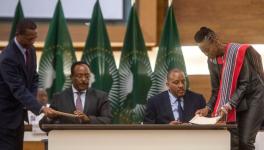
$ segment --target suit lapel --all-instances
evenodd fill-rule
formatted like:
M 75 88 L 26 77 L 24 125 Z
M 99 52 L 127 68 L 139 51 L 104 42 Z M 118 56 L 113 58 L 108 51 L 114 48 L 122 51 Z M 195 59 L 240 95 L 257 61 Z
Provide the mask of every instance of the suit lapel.
M 13 45 L 15 48 L 15 52 L 16 50 L 15 55 L 17 55 L 16 59 L 18 59 L 20 65 L 21 63 L 22 65 L 23 71 L 25 75 L 25 78 L 28 78 L 27 69 L 26 70 L 25 60 L 24 56 L 14 41 L 13 39 L 12 43 L 13 41 Z
M 86 114 L 90 114 L 90 112 L 89 111 L 93 109 L 94 105 L 93 103 L 96 101 L 95 98 L 95 96 L 93 96 L 92 89 L 89 88 L 86 93 L 85 100 L 84 111 L 82 111 Z
M 190 108 L 194 105 L 191 104 L 192 102 L 191 98 L 189 97 L 190 95 L 187 90 L 183 98 L 184 100 L 184 107 L 183 116 L 183 120 L 186 120 L 187 116 L 188 114 L 189 116 L 189 111 L 193 108 Z
M 72 88 L 69 88 L 67 92 L 66 91 L 67 95 L 66 93 L 66 98 L 69 99 L 69 105 L 68 106 L 70 110 L 70 112 L 74 112 L 76 109 L 74 101 L 74 97 L 73 93 L 74 95 Z
M 16 56 L 17 60 L 18 58 L 19 64 L 22 64 L 23 72 L 24 72 L 27 83 L 27 84 L 31 82 L 28 81 L 31 81 L 33 76 L 34 76 L 34 72 L 36 67 L 35 65 L 36 65 L 35 63 L 34 48 L 32 47 L 29 49 L 31 62 L 29 65 L 30 66 L 26 66 L 25 60 L 24 56 L 21 51 L 16 44 L 14 40 L 12 41 L 13 43 L 14 48 L 15 46 L 15 52 L 16 50 L 15 54 L 17 57 Z
M 166 108 L 164 109 L 168 111 L 168 113 L 170 120 L 175 120 L 172 109 L 170 100 L 168 90 L 166 93 L 165 91 L 163 97 L 165 98 L 163 98 L 165 102 L 165 106 Z

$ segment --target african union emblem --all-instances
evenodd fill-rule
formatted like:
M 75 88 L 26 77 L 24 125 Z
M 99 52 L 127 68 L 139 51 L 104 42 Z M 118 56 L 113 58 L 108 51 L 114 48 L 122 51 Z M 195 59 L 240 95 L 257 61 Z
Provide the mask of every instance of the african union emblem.
M 167 89 L 166 85 L 167 75 L 168 71 L 174 68 L 176 68 L 180 69 L 186 73 L 186 70 L 185 63 L 181 48 L 179 36 L 176 22 L 174 12 L 173 5 L 171 5 L 168 9 L 163 29 L 161 36 L 158 53 L 156 61 L 156 63 L 153 75 L 154 80 L 150 91 L 150 95 L 153 96 Z M 186 78 L 186 85 L 188 89 L 188 78 Z
M 150 65 L 146 51 L 132 51 L 134 52 L 129 52 L 123 55 L 125 56 L 121 58 L 121 60 L 119 69 L 120 77 L 120 99 L 121 107 L 120 118 L 120 122 L 125 123 L 138 123 L 142 121 L 144 116 L 145 109 L 145 105 L 149 97 L 148 93 L 152 82 L 151 79 L 152 73 Z
M 53 18 L 49 25 L 49 29 L 45 43 L 40 61 L 39 70 L 39 86 L 47 90 L 49 97 L 52 97 L 53 93 L 58 92 L 70 86 L 71 85 L 70 74 L 70 70 L 72 63 L 76 61 L 75 52 L 72 45 L 72 41 L 68 30 L 61 3 L 59 0 L 54 11 Z
M 43 54 L 40 61 L 39 72 L 39 86 L 45 89 L 47 89 L 49 96 L 53 96 L 53 93 L 58 92 L 65 89 L 66 88 L 70 87 L 71 83 L 70 74 L 71 66 L 74 61 L 76 61 L 75 54 L 74 56 L 73 50 L 64 49 L 62 46 L 54 46 L 43 50 Z
M 159 51 L 157 58 L 155 69 L 153 75 L 153 82 L 150 91 L 150 96 L 153 96 L 157 94 L 166 90 L 167 90 L 166 82 L 167 80 L 167 75 L 168 71 L 174 68 L 178 68 L 184 71 L 185 73 L 185 66 L 184 61 L 181 50 L 179 47 L 175 47 L 174 49 L 170 49 L 168 52 L 167 48 L 160 48 Z M 184 85 L 188 86 L 188 80 L 186 80 L 187 84 Z M 164 52 L 162 53 L 159 52 Z
M 118 93 L 119 89 L 119 76 L 112 53 L 112 51 L 107 49 L 101 48 L 91 48 L 86 50 L 84 55 L 83 56 L 82 60 L 88 63 L 90 66 L 91 71 L 94 76 L 94 80 L 92 84 L 92 88 L 99 89 L 108 93 L 108 98 L 112 107 L 114 118 L 117 114 L 119 109 L 119 97 Z

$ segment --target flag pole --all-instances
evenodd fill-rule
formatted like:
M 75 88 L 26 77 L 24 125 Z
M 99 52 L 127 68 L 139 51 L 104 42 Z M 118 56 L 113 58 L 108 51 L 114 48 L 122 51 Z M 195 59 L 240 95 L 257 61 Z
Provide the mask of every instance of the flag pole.
M 133 6 L 136 0 L 131 0 L 131 5 Z
M 168 0 L 168 7 L 170 7 L 173 1 L 174 0 Z

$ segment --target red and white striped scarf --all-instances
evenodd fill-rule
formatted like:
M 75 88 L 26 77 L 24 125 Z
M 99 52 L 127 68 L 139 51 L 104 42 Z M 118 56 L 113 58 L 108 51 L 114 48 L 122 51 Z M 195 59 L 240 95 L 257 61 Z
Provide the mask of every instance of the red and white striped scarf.
M 229 43 L 227 46 L 224 57 L 223 66 L 221 76 L 220 85 L 216 102 L 214 109 L 213 115 L 215 115 L 218 113 L 222 106 L 226 104 L 230 99 L 235 91 L 237 87 L 237 80 L 239 76 L 245 57 L 247 57 L 249 61 L 249 62 L 263 80 L 264 79 L 263 70 L 261 59 L 261 56 L 253 49 L 249 49 L 246 56 L 246 52 L 249 46 L 250 45 L 244 44 Z M 234 107 L 232 110 L 228 112 L 227 118 L 226 122 L 235 122 L 236 120 L 236 110 Z M 217 61 L 217 57 L 214 61 L 219 62 L 219 60 Z

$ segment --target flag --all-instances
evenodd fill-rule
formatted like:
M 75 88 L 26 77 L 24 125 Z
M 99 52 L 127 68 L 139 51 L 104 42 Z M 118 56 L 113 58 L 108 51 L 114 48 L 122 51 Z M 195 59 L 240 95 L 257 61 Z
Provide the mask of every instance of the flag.
M 46 39 L 45 44 L 42 55 L 40 60 L 39 69 L 39 86 L 47 90 L 49 97 L 52 97 L 53 94 L 71 86 L 70 74 L 70 70 L 72 63 L 76 61 L 75 51 L 74 51 L 71 38 L 69 33 L 64 15 L 61 3 L 62 2 L 58 1 L 55 10 L 53 17 L 49 25 L 49 30 Z
M 119 70 L 120 76 L 120 100 L 121 104 L 120 121 L 122 123 L 140 123 L 143 119 L 144 114 L 145 110 L 145 105 L 148 97 L 148 92 L 150 88 L 152 83 L 151 78 L 152 72 L 148 56 L 147 51 L 141 30 L 137 14 L 135 7 L 135 5 L 133 5 L 130 12 L 126 34 L 125 33 L 124 45 L 122 51 Z
M 175 18 L 173 6 L 172 5 L 168 8 L 166 17 L 161 36 L 159 48 L 157 56 L 156 61 L 155 67 L 153 75 L 153 83 L 150 91 L 150 95 L 153 96 L 161 92 L 166 90 L 167 88 L 166 86 L 167 74 L 170 69 L 177 68 L 182 70 L 186 74 L 185 62 L 184 59 L 181 48 L 179 35 Z M 186 85 L 188 88 L 188 78 L 186 78 Z
M 92 88 L 98 89 L 104 91 L 108 93 L 108 98 L 112 107 L 112 112 L 114 117 L 113 122 L 116 123 L 118 122 L 119 106 L 119 77 L 118 72 L 113 55 L 111 47 L 106 28 L 102 14 L 100 6 L 99 1 L 97 0 L 94 6 L 93 11 L 92 18 L 91 18 L 89 35 L 88 35 L 83 53 L 82 60 L 86 62 L 90 65 L 91 72 L 93 77 L 94 77 L 94 81 L 89 81 L 94 83 L 92 83 Z
M 18 22 L 24 19 L 23 9 L 22 8 L 20 0 L 19 0 L 15 10 L 15 15 L 13 19 L 11 30 L 9 37 L 9 41 L 10 41 L 15 37 L 16 31 L 16 27 Z

